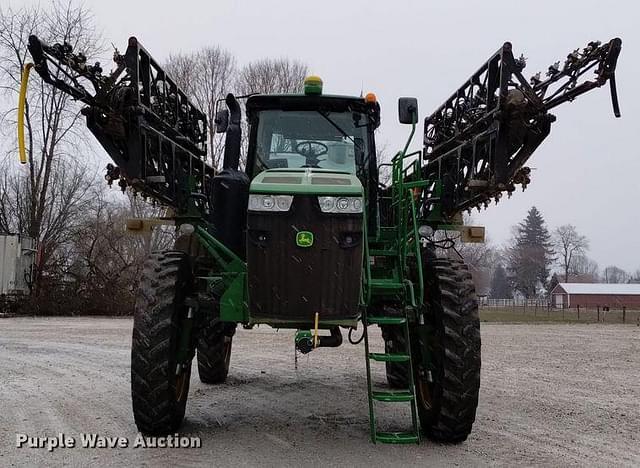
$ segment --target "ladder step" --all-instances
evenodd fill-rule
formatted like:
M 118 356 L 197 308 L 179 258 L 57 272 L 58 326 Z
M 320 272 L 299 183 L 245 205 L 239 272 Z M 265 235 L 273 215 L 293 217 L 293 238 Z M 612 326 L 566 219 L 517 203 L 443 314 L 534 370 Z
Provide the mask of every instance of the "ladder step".
M 398 256 L 398 252 L 397 250 L 389 249 L 371 249 L 368 253 L 372 256 L 391 256 L 396 257 Z
M 408 354 L 394 353 L 369 353 L 369 358 L 376 361 L 383 362 L 407 362 L 410 358 Z
M 393 444 L 402 444 L 419 443 L 419 437 L 416 433 L 410 432 L 376 432 L 375 439 L 377 442 Z
M 407 390 L 398 390 L 394 391 L 372 391 L 372 398 L 375 400 L 385 402 L 406 402 L 413 401 L 414 397 L 411 391 Z
M 386 240 L 391 239 L 395 239 L 397 235 L 397 227 L 393 226 L 381 226 L 380 229 L 380 238 Z
M 367 317 L 367 322 L 371 324 L 394 325 L 399 325 L 403 324 L 408 320 L 404 317 L 390 317 Z
M 407 324 L 409 320 L 409 315 L 412 311 L 409 307 L 405 307 L 403 316 L 399 316 L 394 314 L 369 317 L 364 316 L 362 321 L 365 325 L 364 334 L 365 351 L 366 355 L 367 390 L 370 416 L 370 432 L 373 443 L 400 444 L 418 444 L 420 440 L 414 382 L 410 375 L 408 388 L 393 390 L 374 389 L 371 374 L 371 361 L 377 361 L 391 363 L 411 363 L 411 344 L 408 335 Z M 402 402 L 409 403 L 411 410 L 411 431 L 378 431 L 375 417 L 376 407 L 376 402 L 384 402 L 391 403 Z M 370 352 L 369 340 L 367 332 L 369 324 L 374 324 L 400 326 L 405 336 L 405 347 L 394 353 L 378 353 Z M 376 278 L 369 283 L 372 288 L 376 285 L 383 287 L 387 286 L 403 288 L 405 286 L 392 277 L 388 278 Z M 395 293 L 392 288 L 386 294 Z M 385 314 L 382 310 L 379 314 Z
M 404 289 L 404 284 L 402 283 L 391 281 L 384 279 L 385 280 L 377 279 L 372 279 L 370 285 L 373 289 L 393 290 L 397 290 Z

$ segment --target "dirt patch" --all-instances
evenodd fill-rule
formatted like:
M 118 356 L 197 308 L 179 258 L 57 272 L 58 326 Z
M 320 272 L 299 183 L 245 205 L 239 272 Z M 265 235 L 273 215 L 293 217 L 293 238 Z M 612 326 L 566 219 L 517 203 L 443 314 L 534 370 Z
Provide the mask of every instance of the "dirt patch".
M 201 385 L 194 370 L 187 416 L 181 435 L 201 437 L 200 449 L 99 449 L 65 448 L 48 452 L 44 449 L 16 448 L 16 433 L 54 437 L 60 432 L 79 439 L 82 432 L 136 439 L 129 393 L 129 350 L 132 321 L 128 319 L 68 318 L 33 319 L 11 318 L 0 320 L 0 466 L 59 464 L 123 466 L 194 465 L 223 466 L 406 466 L 447 465 L 640 465 L 640 328 L 633 325 L 520 325 L 482 324 L 483 352 L 482 390 L 476 424 L 467 442 L 451 447 L 425 441 L 419 446 L 372 445 L 369 441 L 363 346 L 344 345 L 337 349 L 321 349 L 301 358 L 295 371 L 291 331 L 277 331 L 263 327 L 250 331 L 240 330 L 235 338 L 229 382 L 220 386 Z M 381 406 L 380 419 L 398 427 L 406 426 L 407 414 L 396 405 Z M 376 369 L 375 379 L 383 383 L 382 368 Z

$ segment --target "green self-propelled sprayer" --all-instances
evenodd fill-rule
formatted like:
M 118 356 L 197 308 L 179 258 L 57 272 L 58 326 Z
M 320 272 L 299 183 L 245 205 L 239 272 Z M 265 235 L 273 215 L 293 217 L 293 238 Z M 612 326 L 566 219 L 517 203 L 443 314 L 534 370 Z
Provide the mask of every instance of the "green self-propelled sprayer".
M 212 124 L 133 36 L 124 54 L 115 53 L 115 70 L 108 75 L 67 44 L 46 45 L 33 35 L 28 42 L 34 69 L 44 81 L 83 102 L 87 126 L 115 162 L 107 167 L 106 181 L 137 192 L 171 208 L 166 221 L 176 225 L 177 238 L 173 250 L 151 254 L 143 270 L 135 312 L 130 372 L 135 423 L 143 433 L 164 434 L 177 430 L 184 417 L 193 358 L 197 358 L 200 380 L 214 385 L 226 381 L 236 324 L 298 329 L 294 345 L 299 352 L 342 345 L 342 330 L 363 325 L 371 433 L 373 442 L 417 443 L 422 435 L 443 442 L 465 441 L 475 419 L 480 381 L 480 333 L 477 302 L 471 274 L 462 259 L 441 254 L 452 239 L 437 237 L 437 231 L 458 230 L 465 241 L 482 241 L 483 228 L 462 225 L 462 211 L 483 207 L 531 181 L 525 162 L 550 132 L 553 107 L 610 82 L 615 114 L 619 115 L 614 75 L 621 39 L 591 43 L 550 67 L 544 77 L 523 78 L 524 58 L 515 59 L 507 42 L 425 120 L 423 151 L 408 151 L 419 118 L 416 98 L 399 99 L 399 121 L 411 126 L 411 138 L 389 163 L 376 160 L 375 130 L 380 125 L 380 107 L 374 94 L 363 97 L 327 95 L 318 76 L 306 79 L 303 94 L 251 95 L 245 102 L 248 136 L 245 167 L 241 171 L 241 105 L 231 93 Z M 404 432 L 381 432 L 374 411 L 383 403 L 409 404 L 412 416 Z M 219 171 L 207 163 L 207 131 L 226 132 L 223 165 Z M 382 330 L 385 352 L 370 352 L 367 327 L 376 323 Z M 381 389 L 371 380 L 371 367 L 385 364 L 388 385 Z M 158 220 L 133 220 L 128 227 L 144 231 Z M 391 174 L 390 185 L 380 184 L 379 171 L 384 165 Z M 23 78 L 20 115 L 24 115 L 28 67 Z M 21 159 L 26 162 L 23 137 L 20 133 Z

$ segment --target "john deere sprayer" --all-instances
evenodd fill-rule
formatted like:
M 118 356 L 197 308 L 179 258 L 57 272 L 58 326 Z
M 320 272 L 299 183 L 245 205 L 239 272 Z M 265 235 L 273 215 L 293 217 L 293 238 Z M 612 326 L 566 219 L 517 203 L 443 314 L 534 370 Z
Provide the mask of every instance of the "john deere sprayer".
M 515 59 L 510 42 L 505 44 L 424 120 L 423 150 L 408 151 L 418 123 L 418 106 L 415 98 L 399 98 L 399 121 L 410 126 L 410 138 L 390 162 L 376 160 L 375 132 L 380 124 L 380 106 L 375 97 L 326 95 L 319 77 L 305 79 L 303 94 L 251 95 L 244 102 L 248 132 L 246 162 L 241 169 L 241 101 L 229 93 L 215 120 L 215 131 L 226 132 L 223 167 L 219 171 L 207 163 L 207 122 L 205 116 L 133 36 L 124 54 L 115 53 L 115 70 L 108 75 L 67 44 L 46 45 L 33 35 L 28 43 L 35 69 L 43 80 L 85 104 L 86 125 L 114 161 L 107 167 L 107 181 L 151 198 L 170 209 L 164 221 L 175 224 L 176 240 L 173 250 L 152 253 L 145 264 L 136 303 L 131 358 L 131 386 L 135 423 L 142 433 L 164 434 L 176 431 L 183 420 L 194 358 L 201 382 L 220 385 L 228 375 L 235 327 L 260 324 L 296 330 L 294 346 L 302 353 L 343 344 L 342 331 L 348 331 L 352 343 L 355 328 L 362 326 L 372 442 L 417 443 L 421 436 L 452 443 L 465 440 L 473 427 L 480 388 L 481 343 L 477 301 L 471 274 L 463 259 L 453 254 L 454 236 L 439 233 L 457 231 L 461 241 L 483 241 L 483 228 L 462 225 L 463 211 L 483 207 L 530 183 L 530 170 L 524 164 L 550 132 L 553 107 L 610 82 L 615 114 L 619 115 L 613 72 L 621 49 L 621 39 L 588 44 L 529 80 L 523 78 L 524 58 Z M 409 404 L 411 415 L 404 431 L 381 432 L 375 413 L 379 404 Z M 381 327 L 385 352 L 369 352 L 368 326 Z M 370 379 L 373 365 L 385 365 L 388 385 L 380 388 Z M 128 229 L 143 230 L 158 220 L 131 220 Z M 24 74 L 20 116 L 24 115 L 24 103 L 29 64 Z M 391 174 L 389 184 L 380 183 L 380 172 Z

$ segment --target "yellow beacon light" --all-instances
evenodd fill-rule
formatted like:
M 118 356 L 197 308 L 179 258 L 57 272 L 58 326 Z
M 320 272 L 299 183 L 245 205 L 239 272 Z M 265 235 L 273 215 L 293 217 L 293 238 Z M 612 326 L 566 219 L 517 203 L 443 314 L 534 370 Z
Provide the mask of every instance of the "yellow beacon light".
M 322 94 L 323 82 L 321 78 L 315 75 L 311 75 L 304 79 L 304 94 L 309 95 L 318 95 Z
M 27 63 L 24 68 L 21 79 L 18 107 L 18 122 L 17 126 L 18 134 L 19 159 L 21 164 L 26 164 L 27 160 L 26 155 L 24 128 L 24 120 L 26 101 L 27 84 L 30 70 L 34 65 L 31 63 Z

